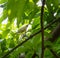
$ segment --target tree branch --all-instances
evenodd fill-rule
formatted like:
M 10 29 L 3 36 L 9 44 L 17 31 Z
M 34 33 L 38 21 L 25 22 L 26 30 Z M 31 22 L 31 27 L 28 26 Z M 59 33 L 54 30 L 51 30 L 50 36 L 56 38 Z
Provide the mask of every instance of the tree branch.
M 53 31 L 51 34 L 52 34 L 52 38 L 49 38 L 50 41 L 53 42 L 60 36 L 60 24 L 58 24 L 58 25 Z
M 52 38 L 51 38 L 46 39 L 52 42 L 52 43 L 57 40 L 57 39 L 60 35 L 60 22 L 57 27 L 53 30 L 51 34 L 52 34 Z M 54 58 L 60 58 L 60 56 L 56 54 L 56 52 L 50 48 L 49 47 L 49 46 L 44 47 L 47 48 L 51 51 L 50 52 L 56 57 Z
M 35 56 L 39 57 L 36 53 L 35 51 L 32 57 L 33 58 L 37 57 Z
M 44 21 L 43 21 L 44 9 L 45 0 L 42 0 L 42 4 L 41 11 L 41 23 L 40 21 L 41 25 L 41 29 L 42 41 L 42 49 L 41 58 L 44 58 Z
M 52 54 L 53 54 L 55 58 L 60 58 L 54 50 L 50 48 L 48 48 Z

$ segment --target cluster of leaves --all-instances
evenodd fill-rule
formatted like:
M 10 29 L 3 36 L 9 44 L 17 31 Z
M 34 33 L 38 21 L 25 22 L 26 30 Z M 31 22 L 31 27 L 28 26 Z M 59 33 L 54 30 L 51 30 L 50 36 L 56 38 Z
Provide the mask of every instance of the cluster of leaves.
M 27 31 L 27 37 L 30 36 L 32 34 L 33 34 L 39 30 L 40 30 L 40 24 L 39 26 L 40 22 L 40 15 L 41 11 L 39 10 L 41 10 L 41 6 L 38 6 L 37 4 L 38 0 L 0 0 L 0 5 L 1 3 L 4 7 L 3 8 L 3 13 L 1 17 L 0 18 L 0 57 L 7 53 L 9 51 L 13 48 L 20 43 L 25 40 L 25 37 L 21 39 L 23 39 L 22 41 L 20 38 L 22 34 L 23 36 L 23 33 L 22 33 L 18 35 L 17 36 L 17 33 L 15 37 L 16 30 L 18 30 L 22 25 L 26 24 L 30 24 L 32 26 L 30 31 Z M 21 53 L 25 53 L 25 58 L 32 58 L 32 57 L 34 54 L 35 53 L 37 54 L 36 58 L 40 58 L 41 56 L 41 37 L 40 32 L 39 34 L 35 36 L 30 40 L 25 43 L 21 46 L 16 49 L 16 50 L 11 53 L 13 54 L 11 54 L 6 58 L 15 58 L 19 57 Z M 60 17 L 60 0 L 46 0 L 46 3 L 44 9 L 44 26 L 45 26 L 51 22 L 53 22 L 51 21 Z M 60 53 L 60 48 L 59 44 L 60 40 L 58 39 L 59 40 L 55 43 L 54 41 L 54 43 L 46 42 L 45 43 L 46 46 L 48 43 L 52 44 L 53 47 L 52 47 L 59 55 Z M 51 28 L 46 29 L 44 33 L 46 34 L 44 36 L 48 38 L 49 37 L 51 37 L 51 34 L 49 34 L 57 25 L 59 22 L 57 22 L 50 27 Z M 54 58 L 54 57 L 49 50 L 50 49 L 46 49 L 45 52 L 45 58 Z M 6 23 L 3 24 L 3 22 L 5 22 L 6 20 Z M 30 32 L 30 35 L 29 34 Z

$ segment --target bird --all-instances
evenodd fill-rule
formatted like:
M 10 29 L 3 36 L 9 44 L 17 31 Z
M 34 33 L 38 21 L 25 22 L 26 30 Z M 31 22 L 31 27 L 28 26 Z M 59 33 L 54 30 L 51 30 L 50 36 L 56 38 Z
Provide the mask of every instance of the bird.
M 25 32 L 28 26 L 28 24 L 25 24 L 16 32 L 19 33 Z

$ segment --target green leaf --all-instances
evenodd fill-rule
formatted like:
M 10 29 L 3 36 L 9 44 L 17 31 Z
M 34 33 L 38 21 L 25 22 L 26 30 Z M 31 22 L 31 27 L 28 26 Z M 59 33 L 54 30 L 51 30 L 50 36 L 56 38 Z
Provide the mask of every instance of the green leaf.
M 52 38 L 52 34 L 48 33 L 49 32 L 44 32 L 45 36 L 48 38 Z
M 53 43 L 52 43 L 49 41 L 44 41 L 44 46 L 46 47 L 47 45 L 48 48 L 52 48 L 53 47 Z
M 3 53 L 7 48 L 6 47 L 6 39 L 4 39 L 1 43 L 1 49 Z
M 32 56 L 34 52 L 35 51 L 29 51 L 26 56 L 25 58 L 32 58 Z
M 32 40 L 31 39 L 32 45 L 34 50 L 38 50 L 39 48 L 40 46 L 41 48 L 41 35 L 39 34 L 35 36 L 34 36 Z
M 10 41 L 9 48 L 11 48 L 15 47 L 15 43 L 13 39 L 13 37 Z
M 45 54 L 45 58 L 55 58 L 51 56 L 53 56 L 51 52 L 50 53 L 49 49 L 46 48 L 45 51 L 44 56 Z
M 15 0 L 8 0 L 7 6 L 7 10 L 9 21 L 12 22 L 12 20 L 16 18 L 17 12 L 18 11 L 16 7 L 17 7 L 17 4 Z
M 22 45 L 22 46 L 19 47 L 17 52 L 20 53 L 26 52 L 27 50 L 27 48 L 26 47 Z
M 59 0 L 54 0 L 52 1 L 54 6 L 57 7 L 58 7 L 59 3 Z
M 32 1 L 36 4 L 39 0 L 34 0 Z
M 4 35 L 1 36 L 6 37 L 10 30 L 11 29 L 7 29 L 4 31 L 3 32 Z
M 25 4 L 27 0 L 18 0 L 17 3 L 17 10 L 18 8 L 17 15 L 17 26 L 19 26 L 19 25 L 22 20 L 22 16 L 24 12 Z
M 26 47 L 27 51 L 31 50 L 33 47 L 31 41 L 32 40 L 29 41 L 25 43 L 24 42 L 24 47 Z
M 35 7 L 30 13 L 28 16 L 29 16 L 30 22 L 35 16 L 37 12 L 38 14 L 39 9 L 35 6 Z

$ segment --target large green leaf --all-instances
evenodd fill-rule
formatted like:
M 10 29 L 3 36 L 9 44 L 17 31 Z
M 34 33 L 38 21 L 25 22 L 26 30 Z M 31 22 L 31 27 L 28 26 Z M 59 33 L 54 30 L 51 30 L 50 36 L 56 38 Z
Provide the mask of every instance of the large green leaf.
M 27 0 L 18 0 L 17 3 L 17 11 L 18 9 L 17 14 L 17 24 L 19 27 L 19 24 L 22 20 L 22 16 L 24 12 L 25 4 Z
M 12 20 L 16 17 L 17 13 L 17 11 L 18 11 L 16 7 L 17 7 L 16 1 L 14 0 L 8 0 L 7 6 L 7 10 L 9 21 L 12 22 Z

